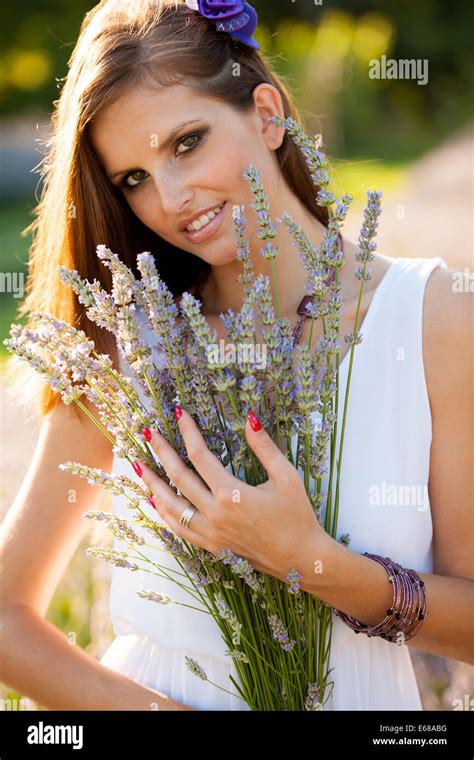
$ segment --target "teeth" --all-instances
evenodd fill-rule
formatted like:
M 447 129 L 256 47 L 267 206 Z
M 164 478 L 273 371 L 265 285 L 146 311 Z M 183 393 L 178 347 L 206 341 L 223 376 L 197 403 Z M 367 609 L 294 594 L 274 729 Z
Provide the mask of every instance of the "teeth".
M 197 231 L 201 229 L 209 223 L 219 212 L 223 208 L 224 204 L 202 216 L 191 224 L 186 227 L 186 230 L 191 231 Z

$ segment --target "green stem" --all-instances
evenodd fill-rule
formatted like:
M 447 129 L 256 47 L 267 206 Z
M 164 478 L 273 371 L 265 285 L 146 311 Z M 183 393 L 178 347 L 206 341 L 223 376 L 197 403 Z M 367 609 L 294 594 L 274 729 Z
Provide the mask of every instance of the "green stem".
M 278 318 L 282 317 L 281 316 L 281 310 L 280 305 L 278 285 L 274 258 L 272 258 L 271 262 L 273 282 L 274 284 L 274 291 Z
M 239 699 L 244 702 L 246 701 L 239 696 L 233 693 L 221 686 L 212 681 L 208 678 L 204 679 L 209 683 L 218 688 L 222 691 L 227 693 L 234 697 L 238 698 Z
M 344 404 L 343 417 L 341 431 L 341 435 L 338 460 L 337 465 L 337 471 L 335 501 L 335 507 L 331 535 L 336 538 L 338 513 L 339 507 L 340 481 L 341 470 L 345 431 L 350 387 L 353 366 L 355 347 L 354 342 L 350 349 L 350 357 Z M 360 308 L 364 286 L 364 281 L 362 278 L 360 286 L 355 318 L 354 334 L 357 334 Z M 365 273 L 365 264 L 363 270 Z

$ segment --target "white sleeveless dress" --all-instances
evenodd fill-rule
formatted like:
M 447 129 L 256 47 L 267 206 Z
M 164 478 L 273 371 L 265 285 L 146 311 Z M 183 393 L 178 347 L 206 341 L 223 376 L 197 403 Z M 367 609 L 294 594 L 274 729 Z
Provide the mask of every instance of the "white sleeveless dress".
M 374 293 L 361 328 L 363 342 L 356 347 L 352 374 L 340 486 L 338 536 L 349 533 L 351 551 L 365 551 L 389 557 L 421 573 L 432 573 L 432 522 L 428 491 L 430 452 L 432 429 L 422 353 L 422 314 L 426 282 L 435 267 L 448 267 L 442 258 L 400 258 L 394 259 Z M 197 710 L 250 710 L 237 695 L 228 674 L 237 679 L 234 663 L 228 655 L 218 625 L 209 614 L 175 604 L 161 605 L 138 597 L 138 590 L 158 590 L 172 599 L 197 606 L 194 600 L 170 580 L 145 572 L 113 567 L 110 594 L 110 612 L 116 637 L 101 658 L 102 664 Z M 334 689 L 323 710 L 419 710 L 423 709 L 408 646 L 355 633 L 334 614 L 330 665 Z M 228 694 L 193 674 L 186 666 L 185 655 L 196 659 L 212 681 L 233 693 Z M 393 488 L 400 490 L 415 486 L 419 499 L 392 503 Z M 346 354 L 340 368 L 340 399 L 344 399 L 350 353 Z M 132 514 L 124 497 L 113 497 L 115 514 L 130 518 Z M 173 557 L 156 548 L 157 561 L 171 569 L 180 569 Z M 113 471 L 136 477 L 127 461 L 115 459 Z M 143 508 L 155 520 L 158 514 L 147 504 Z M 323 492 L 327 494 L 327 472 L 323 479 Z M 123 549 L 121 542 L 115 538 L 114 548 Z

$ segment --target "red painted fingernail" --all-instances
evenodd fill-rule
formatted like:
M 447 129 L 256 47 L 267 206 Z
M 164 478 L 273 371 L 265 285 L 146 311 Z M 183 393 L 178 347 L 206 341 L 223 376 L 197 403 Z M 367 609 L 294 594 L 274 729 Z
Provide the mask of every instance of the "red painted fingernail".
M 181 406 L 177 405 L 174 408 L 174 415 L 176 420 L 179 421 L 182 416 L 183 411 L 182 410 Z
M 135 460 L 132 464 L 133 468 L 138 476 L 141 477 L 143 477 L 143 473 L 139 463 L 136 461 Z
M 251 426 L 254 431 L 258 431 L 262 429 L 262 426 L 260 421 L 257 415 L 252 411 L 248 412 L 248 418 L 250 422 Z
M 153 498 L 154 497 L 149 496 L 148 499 L 150 503 L 155 510 L 157 510 L 157 507 L 155 502 Z
M 152 434 L 149 428 L 144 428 L 142 432 L 143 435 L 145 439 L 149 442 L 151 442 L 152 438 Z

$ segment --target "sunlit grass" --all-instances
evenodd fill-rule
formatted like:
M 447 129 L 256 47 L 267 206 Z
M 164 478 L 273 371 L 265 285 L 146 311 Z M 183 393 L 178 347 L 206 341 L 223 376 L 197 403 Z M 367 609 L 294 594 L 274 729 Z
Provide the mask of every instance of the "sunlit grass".
M 332 168 L 332 175 L 334 191 L 340 194 L 347 192 L 354 198 L 354 206 L 366 202 L 366 191 L 371 190 L 380 190 L 385 194 L 396 190 L 405 180 L 409 167 L 406 163 L 395 164 L 369 160 L 354 160 L 349 162 L 333 163 Z
M 51 76 L 53 68 L 53 63 L 48 52 L 42 49 L 10 49 L 7 54 L 0 62 L 0 80 L 4 86 L 8 85 L 14 88 L 27 91 L 37 89 L 45 85 Z

